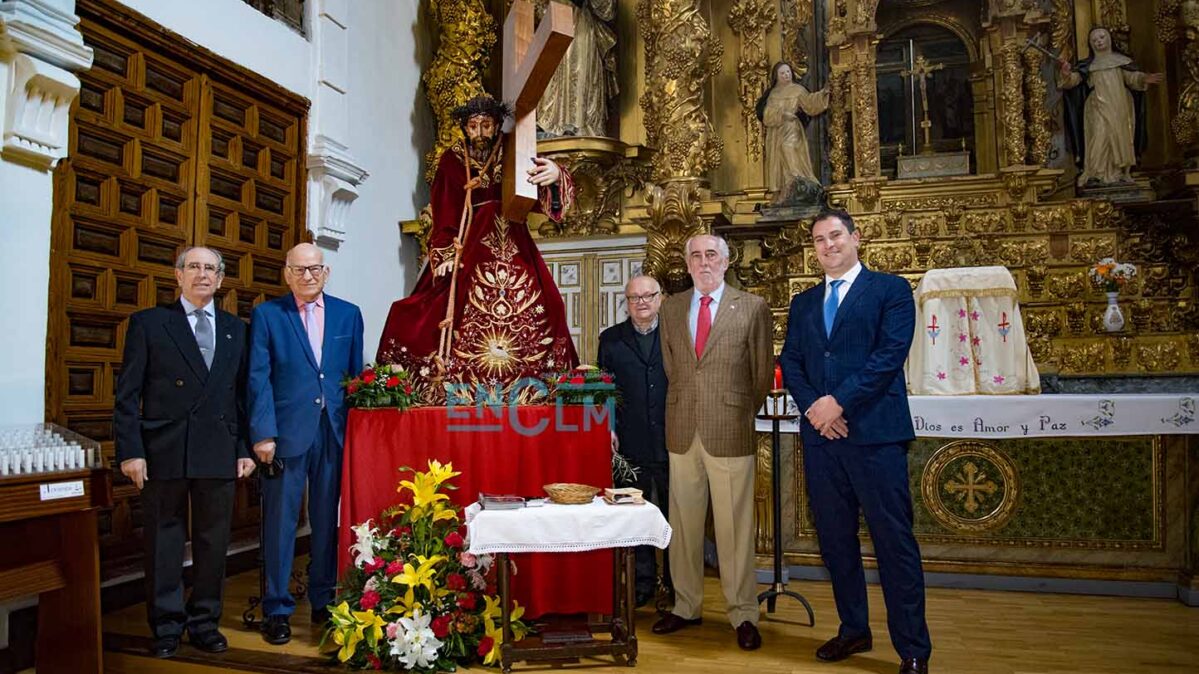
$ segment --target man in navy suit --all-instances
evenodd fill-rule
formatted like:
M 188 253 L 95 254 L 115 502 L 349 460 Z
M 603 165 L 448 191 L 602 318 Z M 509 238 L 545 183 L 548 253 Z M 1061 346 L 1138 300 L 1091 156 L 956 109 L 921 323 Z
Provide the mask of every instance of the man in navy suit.
M 242 391 L 246 377 L 246 325 L 235 316 L 219 309 L 214 297 L 224 277 L 224 261 L 217 250 L 190 246 L 177 257 L 175 273 L 182 294 L 175 303 L 134 313 L 129 319 L 114 409 L 116 453 L 120 468 L 140 492 L 144 522 L 147 616 L 154 639 L 150 653 L 163 659 L 175 655 L 184 630 L 195 648 L 215 653 L 227 650 L 227 640 L 219 631 L 226 560 L 235 495 L 235 479 L 249 475 L 255 469 L 245 439 L 245 409 Z M 192 542 L 192 592 L 185 604 L 182 573 L 189 528 Z
M 255 454 L 264 465 L 275 462 L 277 475 L 263 479 L 264 560 L 266 575 L 262 630 L 266 642 L 278 645 L 290 641 L 290 617 L 296 606 L 288 587 L 294 553 L 297 524 L 307 485 L 309 523 L 311 528 L 308 594 L 311 601 L 314 626 L 328 621 L 328 605 L 333 601 L 336 578 L 337 520 L 343 444 L 346 416 L 341 378 L 362 370 L 363 322 L 359 307 L 322 292 L 330 273 L 319 247 L 306 243 L 295 246 L 287 255 L 285 277 L 292 292 L 255 307 L 252 317 L 247 401 L 250 413 L 250 436 Z
M 864 513 L 878 563 L 892 642 L 901 659 L 899 674 L 927 674 L 931 644 L 925 617 L 924 579 L 919 549 L 912 530 L 913 517 L 907 463 L 907 443 L 915 437 L 907 400 L 903 367 L 913 338 L 915 309 L 910 285 L 901 277 L 869 271 L 858 259 L 860 236 L 847 212 L 829 209 L 816 216 L 811 226 L 814 249 L 825 272 L 825 282 L 798 295 L 792 300 L 785 344 L 780 359 L 787 389 L 804 414 L 801 428 L 805 474 L 812 513 L 823 558 L 831 576 L 840 624 L 838 635 L 815 651 L 818 659 L 833 662 L 872 648 L 865 581 L 858 535 L 859 511 Z

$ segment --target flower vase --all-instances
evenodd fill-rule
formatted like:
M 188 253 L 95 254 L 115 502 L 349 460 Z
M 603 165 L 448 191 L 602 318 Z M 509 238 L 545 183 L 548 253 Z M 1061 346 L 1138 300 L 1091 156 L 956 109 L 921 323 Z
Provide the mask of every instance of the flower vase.
M 1124 329 L 1125 319 L 1121 309 L 1117 302 L 1118 296 L 1118 292 L 1106 292 L 1107 300 L 1107 306 L 1103 318 L 1103 326 L 1107 332 L 1118 332 Z

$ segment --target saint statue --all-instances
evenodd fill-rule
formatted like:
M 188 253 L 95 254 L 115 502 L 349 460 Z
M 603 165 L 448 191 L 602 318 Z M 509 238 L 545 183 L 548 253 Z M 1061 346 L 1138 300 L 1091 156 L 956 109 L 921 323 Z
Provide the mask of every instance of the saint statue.
M 757 103 L 757 115 L 765 128 L 766 181 L 776 203 L 791 201 L 797 182 L 812 183 L 818 190 L 819 180 L 812 166 L 805 128 L 810 117 L 823 113 L 829 106 L 829 93 L 827 89 L 812 93 L 795 81 L 793 68 L 785 62 L 777 62 L 772 70 L 770 86 Z
M 432 229 L 429 234 L 428 258 L 411 296 L 393 303 L 377 351 L 377 362 L 400 364 L 424 381 L 439 379 L 483 386 L 488 392 L 508 392 L 508 386 L 525 377 L 540 379 L 543 374 L 575 367 L 579 361 L 567 326 L 565 307 L 553 279 L 524 222 L 510 222 L 502 216 L 502 125 L 509 112 L 506 106 L 489 96 L 478 96 L 452 112 L 466 138 L 441 154 L 431 190 Z M 529 181 L 539 187 L 540 209 L 557 222 L 575 200 L 571 174 L 550 160 L 538 157 L 527 173 Z M 444 402 L 444 387 L 429 387 L 425 403 Z
M 1110 32 L 1104 27 L 1094 27 L 1087 36 L 1092 55 L 1072 66 L 1064 60 L 1060 66 L 1061 81 L 1059 87 L 1066 90 L 1066 128 L 1076 159 L 1082 170 L 1077 185 L 1099 184 L 1108 185 L 1133 182 L 1130 173 L 1138 155 L 1147 144 L 1147 130 L 1142 92 L 1150 85 L 1161 82 L 1162 74 L 1142 72 L 1132 64 L 1132 58 L 1113 50 Z
M 616 0 L 571 0 L 574 6 L 574 38 L 541 98 L 537 111 L 538 126 L 547 136 L 606 136 L 609 102 L 618 92 L 616 74 L 616 36 L 612 24 L 615 18 Z M 538 7 L 544 7 L 544 3 L 557 0 L 541 0 Z

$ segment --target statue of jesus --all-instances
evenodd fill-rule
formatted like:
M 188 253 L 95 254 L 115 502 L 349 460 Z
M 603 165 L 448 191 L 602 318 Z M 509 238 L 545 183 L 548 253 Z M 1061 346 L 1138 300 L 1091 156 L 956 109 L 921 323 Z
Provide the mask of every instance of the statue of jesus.
M 399 364 L 421 377 L 478 385 L 495 394 L 506 393 L 509 385 L 524 377 L 540 378 L 547 372 L 570 369 L 579 363 L 567 325 L 565 308 L 557 287 L 524 222 L 510 222 L 502 216 L 502 125 L 510 110 L 490 96 L 479 96 L 453 111 L 466 139 L 441 154 L 430 195 L 433 223 L 428 242 L 428 260 L 411 295 L 392 304 L 377 352 L 377 362 Z M 541 211 L 557 222 L 575 200 L 571 174 L 548 159 L 537 157 L 527 169 L 527 180 L 538 187 Z M 431 386 L 425 403 L 443 402 L 445 390 Z

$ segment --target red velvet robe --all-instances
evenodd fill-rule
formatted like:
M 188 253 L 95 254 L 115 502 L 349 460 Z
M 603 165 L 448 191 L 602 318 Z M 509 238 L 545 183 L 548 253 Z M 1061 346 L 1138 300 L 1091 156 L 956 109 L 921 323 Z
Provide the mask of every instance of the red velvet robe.
M 545 373 L 567 370 L 579 363 L 568 328 L 563 301 L 554 281 L 525 224 L 508 222 L 501 215 L 502 180 L 499 164 L 486 174 L 481 185 L 472 190 L 473 220 L 465 237 L 455 296 L 453 341 L 445 381 L 485 384 L 489 389 L 508 386 L 522 377 L 541 378 Z M 393 302 L 378 348 L 377 362 L 401 364 L 423 381 L 436 371 L 432 359 L 438 348 L 441 321 L 445 318 L 451 282 L 450 273 L 434 279 L 433 268 L 454 256 L 452 241 L 457 236 L 465 193 L 466 172 L 460 143 L 441 155 L 433 183 L 431 198 L 433 226 L 428 238 L 429 258 L 410 297 Z M 542 210 L 557 222 L 573 200 L 573 184 L 569 173 L 562 168 L 560 209 L 551 212 L 548 189 L 540 189 Z M 431 391 L 425 402 L 439 402 L 445 391 Z M 472 162 L 471 177 L 480 175 L 478 164 Z

